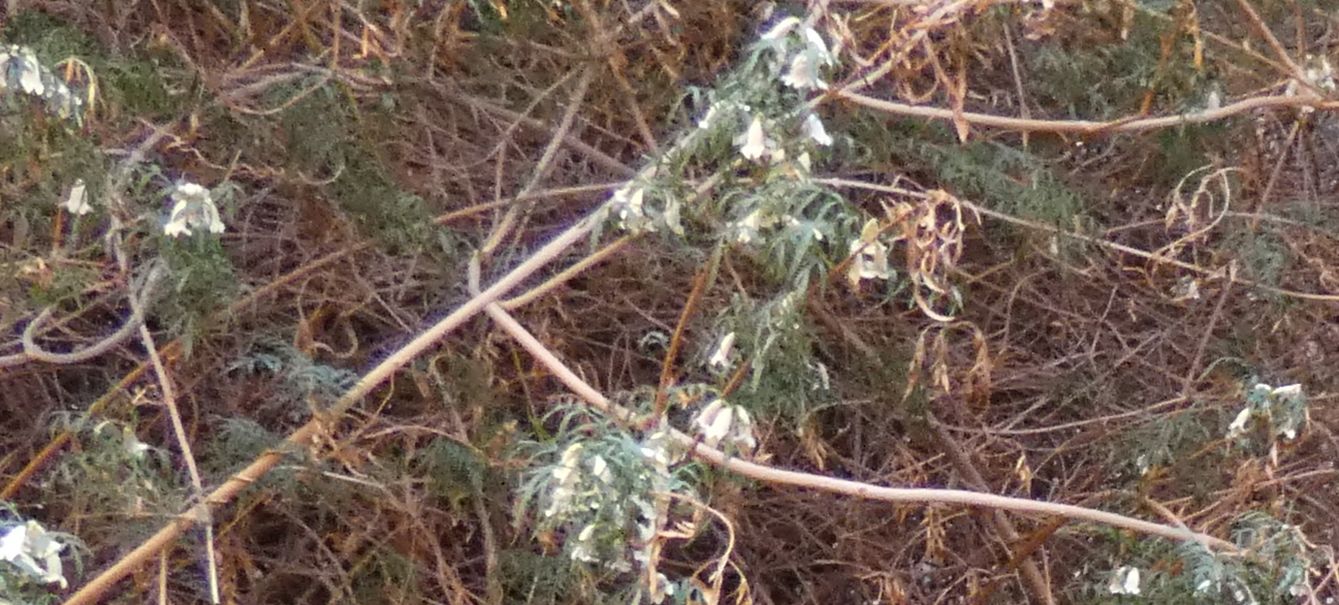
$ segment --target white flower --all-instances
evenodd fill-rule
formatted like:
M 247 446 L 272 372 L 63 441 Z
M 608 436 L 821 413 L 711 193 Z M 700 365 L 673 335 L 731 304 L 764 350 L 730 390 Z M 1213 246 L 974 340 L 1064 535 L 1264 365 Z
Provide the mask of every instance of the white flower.
M 624 188 L 617 191 L 614 196 L 615 201 L 620 204 L 620 218 L 627 219 L 630 215 L 637 217 L 644 216 L 644 189 L 640 187 L 632 190 L 630 194 L 628 189 Z
M 0 539 L 0 560 L 11 561 L 23 555 L 24 550 L 23 548 L 26 538 L 26 526 L 22 525 L 18 525 L 10 528 Z
M 42 82 L 40 66 L 33 52 L 29 49 L 24 49 L 23 53 L 17 57 L 19 65 L 19 81 L 20 87 L 25 93 L 41 96 L 45 91 L 45 87 Z
M 720 399 L 715 399 L 700 411 L 694 421 L 704 442 L 713 447 L 719 444 L 722 439 L 728 434 L 733 416 L 733 408 Z
M 575 561 L 590 562 L 597 562 L 599 558 L 595 557 L 594 546 L 590 541 L 593 536 L 595 525 L 588 525 L 580 532 L 569 556 Z
M 581 476 L 580 467 L 582 447 L 582 443 L 574 443 L 563 452 L 558 466 L 554 468 L 551 475 L 558 482 L 550 495 L 550 504 L 543 513 L 545 518 L 552 517 L 568 510 L 576 494 L 576 489 Z M 599 462 L 602 466 L 604 461 L 600 458 Z M 605 467 L 604 472 L 609 472 Z
M 736 338 L 735 332 L 731 332 L 723 337 L 715 349 L 708 362 L 709 366 L 715 368 L 726 368 L 729 364 L 730 357 Z
M 819 145 L 824 146 L 829 146 L 833 143 L 833 139 L 827 132 L 823 124 L 817 115 L 812 113 L 807 116 L 804 125 L 805 133 Z
M 611 198 L 610 203 L 617 211 L 620 221 L 620 227 L 634 231 L 638 230 L 655 231 L 655 224 L 648 219 L 644 206 L 645 189 L 641 187 L 635 187 L 628 185 L 616 191 Z
M 178 184 L 171 194 L 174 204 L 169 218 L 164 227 L 164 233 L 171 237 L 192 234 L 192 229 L 203 229 L 213 233 L 222 233 L 225 229 L 209 190 L 195 183 L 184 182 Z
M 564 450 L 560 462 L 564 468 L 574 469 L 578 466 L 583 448 L 582 443 L 574 443 Z
M 612 482 L 612 475 L 605 460 L 600 455 L 595 455 L 588 460 L 588 465 L 591 471 L 592 476 L 607 484 Z
M 798 18 L 790 16 L 781 20 L 761 36 L 761 40 L 772 42 L 780 40 L 789 34 L 800 22 Z
M 57 583 L 64 589 L 67 585 L 59 555 L 65 546 L 56 541 L 41 525 L 34 521 L 29 521 L 25 524 L 12 527 L 0 538 L 0 561 L 7 561 L 17 567 L 24 573 L 44 583 Z
M 797 163 L 803 168 L 804 173 L 808 173 L 812 172 L 811 161 L 810 154 L 806 151 L 800 154 L 797 159 Z
M 1243 408 L 1228 427 L 1227 438 L 1234 439 L 1244 434 L 1247 423 L 1251 417 L 1252 413 L 1252 408 L 1249 404 L 1247 407 Z
M 789 87 L 801 90 L 808 90 L 815 89 L 826 90 L 829 86 L 819 77 L 817 65 L 809 53 L 801 52 L 792 59 L 788 71 L 781 78 L 782 82 Z
M 1129 566 L 1122 566 L 1114 572 L 1107 586 L 1108 593 L 1122 595 L 1139 595 L 1141 591 L 1140 586 L 1140 573 L 1138 568 Z
M 817 61 L 823 64 L 831 64 L 835 62 L 835 58 L 828 48 L 820 34 L 813 27 L 805 27 L 802 33 L 806 43 L 806 51 L 812 54 Z
M 802 221 L 791 215 L 787 214 L 782 217 L 782 221 L 789 227 L 794 228 L 799 228 L 808 227 L 809 233 L 815 240 L 821 241 L 825 238 L 821 230 L 814 226 L 814 223 L 810 222 Z
M 92 212 L 92 207 L 87 198 L 87 191 L 85 183 L 82 179 L 77 179 L 65 201 L 60 206 L 72 214 L 79 215 L 84 215 Z
M 123 447 L 126 453 L 131 457 L 139 459 L 144 458 L 145 454 L 152 448 L 148 445 L 139 441 L 133 430 L 132 431 L 128 426 L 123 429 Z
M 747 159 L 755 161 L 761 159 L 767 150 L 767 138 L 764 132 L 762 121 L 760 117 L 755 116 L 746 132 L 742 136 L 740 150 L 741 154 Z
M 834 58 L 820 34 L 811 27 L 805 26 L 801 32 L 806 46 L 791 59 L 787 73 L 782 76 L 782 82 L 789 87 L 801 90 L 810 90 L 814 89 L 827 90 L 828 84 L 820 78 L 819 69 L 823 66 L 835 63 Z
M 734 226 L 737 231 L 736 237 L 736 241 L 741 244 L 747 244 L 751 242 L 765 226 L 769 226 L 772 222 L 771 220 L 766 218 L 762 210 L 754 210 L 743 219 L 736 223 Z
M 1222 96 L 1220 91 L 1217 88 L 1211 89 L 1206 96 L 1205 107 L 1208 110 L 1218 110 L 1222 105 Z
M 672 435 L 664 428 L 663 428 L 653 433 L 641 442 L 640 449 L 641 454 L 653 463 L 657 470 L 663 474 L 667 474 L 669 465 L 673 462 L 671 451 Z
M 720 399 L 715 399 L 698 412 L 693 422 L 704 443 L 716 448 L 721 443 L 732 445 L 745 452 L 752 452 L 756 447 L 756 440 L 753 435 L 753 428 L 750 416 L 742 407 L 731 405 Z

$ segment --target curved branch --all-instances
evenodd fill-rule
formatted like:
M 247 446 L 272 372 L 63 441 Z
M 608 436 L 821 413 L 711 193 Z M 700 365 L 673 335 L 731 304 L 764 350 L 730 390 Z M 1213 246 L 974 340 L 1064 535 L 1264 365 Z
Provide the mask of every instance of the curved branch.
M 50 319 L 54 309 L 54 305 L 46 307 L 25 327 L 21 340 L 23 351 L 17 354 L 0 357 L 0 367 L 22 364 L 33 360 L 56 364 L 68 364 L 79 363 L 100 356 L 128 339 L 144 321 L 143 309 L 152 296 L 154 288 L 162 276 L 162 267 L 155 267 L 146 278 L 138 293 L 132 291 L 127 295 L 132 309 L 130 316 L 117 330 L 90 346 L 66 353 L 58 353 L 47 351 L 35 342 L 41 327 Z
M 366 373 L 359 381 L 327 410 L 289 435 L 283 443 L 289 447 L 304 448 L 323 431 L 328 420 L 343 415 L 366 395 L 423 352 L 438 343 L 441 339 L 556 258 L 564 251 L 584 238 L 597 223 L 601 214 L 598 210 L 568 229 L 491 286 L 459 307 Z M 287 447 L 280 446 L 263 453 L 245 468 L 232 476 L 204 499 L 176 516 L 166 525 L 84 586 L 66 601 L 66 605 L 90 605 L 98 602 L 111 587 L 154 557 L 195 524 L 205 522 L 210 518 L 212 507 L 227 503 L 274 468 L 286 455 Z
M 1109 512 L 1067 504 L 1038 501 L 964 490 L 929 488 L 895 488 L 801 472 L 785 470 L 732 457 L 677 430 L 671 430 L 675 440 L 700 459 L 758 481 L 788 485 L 842 494 L 859 498 L 901 503 L 932 504 L 953 504 L 1007 510 L 1023 513 L 1050 515 L 1102 524 L 1179 541 L 1193 541 L 1225 551 L 1237 551 L 1237 546 L 1216 537 Z M 564 384 L 593 407 L 617 418 L 629 417 L 630 411 L 612 402 L 578 376 L 513 318 L 499 305 L 491 303 L 483 309 L 499 326 L 513 337 Z

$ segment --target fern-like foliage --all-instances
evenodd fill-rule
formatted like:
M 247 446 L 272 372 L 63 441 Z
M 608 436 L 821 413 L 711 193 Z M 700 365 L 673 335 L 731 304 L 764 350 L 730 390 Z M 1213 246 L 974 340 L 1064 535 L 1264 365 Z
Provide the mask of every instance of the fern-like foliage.
M 279 378 L 287 394 L 297 400 L 304 400 L 308 397 L 335 398 L 351 388 L 358 381 L 358 373 L 318 363 L 290 344 L 274 338 L 266 338 L 257 341 L 251 352 L 230 364 L 227 370 L 244 372 L 254 375 L 268 375 Z

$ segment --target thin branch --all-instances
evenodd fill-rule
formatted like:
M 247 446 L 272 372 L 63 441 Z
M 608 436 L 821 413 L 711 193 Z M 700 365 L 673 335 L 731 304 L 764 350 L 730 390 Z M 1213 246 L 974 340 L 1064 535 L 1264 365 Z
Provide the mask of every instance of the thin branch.
M 1291 76 L 1298 80 L 1299 84 L 1310 86 L 1315 86 L 1306 79 L 1304 70 L 1296 63 L 1269 28 L 1263 21 L 1248 0 L 1237 0 L 1238 5 L 1246 15 L 1258 34 L 1265 40 L 1278 58 L 1291 72 Z
M 1221 550 L 1234 552 L 1238 550 L 1233 544 L 1215 537 L 1109 512 L 1067 504 L 1045 502 L 963 490 L 926 488 L 899 488 L 878 486 L 867 483 L 781 469 L 732 457 L 681 432 L 671 429 L 672 438 L 697 458 L 749 478 L 766 483 L 788 485 L 846 495 L 858 498 L 900 503 L 933 504 L 954 504 L 1007 510 L 1030 514 L 1051 515 L 1112 526 L 1178 541 L 1195 540 Z M 605 396 L 582 379 L 497 304 L 485 304 L 485 312 L 566 386 L 593 407 L 615 418 L 628 417 L 629 410 L 608 400 Z
M 305 448 L 320 434 L 328 418 L 338 418 L 404 366 L 482 310 L 484 306 L 495 301 L 585 237 L 595 225 L 600 213 L 596 212 L 565 231 L 483 292 L 465 303 L 369 371 L 320 417 L 312 419 L 289 435 L 283 443 L 288 447 Z M 208 519 L 212 508 L 228 502 L 275 467 L 285 456 L 285 446 L 264 453 L 209 494 L 207 498 L 174 517 L 169 523 L 86 584 L 66 601 L 66 605 L 90 605 L 99 601 L 118 582 L 141 567 L 173 542 L 192 526 Z
M 132 310 L 128 319 L 115 331 L 94 344 L 78 350 L 65 353 L 55 353 L 46 350 L 35 342 L 41 328 L 50 318 L 54 310 L 54 305 L 46 307 L 26 326 L 21 339 L 23 351 L 19 353 L 0 357 L 0 368 L 19 365 L 33 360 L 55 364 L 68 364 L 79 363 L 99 356 L 124 342 L 128 338 L 143 324 L 144 318 L 142 306 L 152 295 L 155 287 L 162 276 L 162 268 L 155 268 L 145 279 L 142 285 L 136 289 L 133 283 L 127 296 Z
M 150 331 L 141 322 L 139 329 L 141 341 L 147 352 L 159 383 L 164 405 L 166 407 L 175 438 L 181 451 L 196 497 L 203 500 L 205 495 L 204 489 L 198 468 L 176 401 L 174 387 L 160 356 Z M 211 602 L 217 605 L 220 601 L 215 547 L 212 520 L 204 520 L 207 577 L 210 592 Z M 135 313 L 143 316 L 143 302 L 131 300 Z
M 1060 132 L 1092 135 L 1141 131 L 1212 122 L 1257 109 L 1274 107 L 1330 109 L 1339 108 L 1339 102 L 1326 100 L 1316 96 L 1289 96 L 1275 95 L 1251 97 L 1214 109 L 1197 112 L 1149 118 L 1128 117 L 1109 121 L 1028 119 L 973 112 L 956 113 L 950 109 L 913 105 L 875 98 L 847 90 L 832 92 L 831 97 L 847 100 L 869 108 L 893 114 L 950 121 L 960 119 L 975 125 L 1025 132 Z

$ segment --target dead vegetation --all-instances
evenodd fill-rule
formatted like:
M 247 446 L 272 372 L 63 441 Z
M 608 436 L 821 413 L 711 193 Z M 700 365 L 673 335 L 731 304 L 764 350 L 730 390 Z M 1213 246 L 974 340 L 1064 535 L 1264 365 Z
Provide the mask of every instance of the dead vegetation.
M 988 2 L 635 2 L 517 0 L 65 3 L 34 0 L 6 18 L 5 42 L 24 46 L 86 102 L 74 125 L 8 87 L 0 120 L 0 500 L 3 525 L 30 518 L 77 538 L 64 552 L 68 585 L 17 582 L 0 561 L 0 602 L 197 602 L 254 603 L 582 603 L 654 600 L 657 571 L 682 588 L 667 603 L 1118 603 L 1131 566 L 1149 602 L 1325 603 L 1339 595 L 1336 368 L 1339 364 L 1338 98 L 1328 60 L 1339 20 L 1328 2 Z M 648 442 L 662 422 L 691 434 L 716 397 L 747 411 L 760 451 L 726 464 L 708 447 L 662 485 L 605 455 L 617 476 L 675 519 L 635 546 L 651 563 L 611 571 L 574 554 L 580 528 L 549 524 L 553 475 L 574 439 L 601 453 Z M 767 64 L 758 36 L 788 14 L 806 18 L 838 56 L 824 90 L 756 92 Z M 698 126 L 713 103 L 740 97 L 780 133 L 785 100 L 822 118 L 832 143 L 805 129 L 805 160 L 762 142 L 751 159 L 746 120 L 729 132 Z M 162 233 L 175 181 L 211 187 L 227 230 L 177 239 Z M 1015 498 L 998 504 L 881 492 L 864 499 L 814 476 L 876 486 L 948 488 Z M 1153 521 L 1164 535 L 1047 510 L 1017 514 L 1025 498 Z M 80 178 L 97 208 L 86 216 L 60 206 Z M 720 365 L 712 353 L 727 332 L 739 337 Z M 774 468 L 809 473 L 771 480 Z

